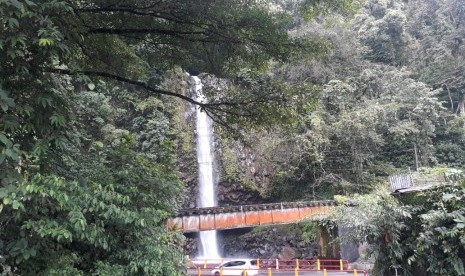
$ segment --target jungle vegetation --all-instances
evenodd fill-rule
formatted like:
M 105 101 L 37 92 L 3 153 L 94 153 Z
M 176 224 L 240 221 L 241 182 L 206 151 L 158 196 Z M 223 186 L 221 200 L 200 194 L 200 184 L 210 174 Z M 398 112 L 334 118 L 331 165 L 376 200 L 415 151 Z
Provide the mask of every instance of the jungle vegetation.
M 438 1 L 367 0 L 362 2 L 346 0 L 296 1 L 232 0 L 228 1 L 160 0 L 78 0 L 0 0 L 0 268 L 5 275 L 182 275 L 182 234 L 166 230 L 163 221 L 179 208 L 184 200 L 185 185 L 181 179 L 185 130 L 180 127 L 184 103 L 194 104 L 208 113 L 221 129 L 224 148 L 242 144 L 251 149 L 257 174 L 223 162 L 229 168 L 223 178 L 247 182 L 269 200 L 326 199 L 336 194 L 369 193 L 381 186 L 388 175 L 424 167 L 442 167 L 461 170 L 465 163 L 465 99 L 464 50 L 465 2 L 461 0 Z M 410 209 L 369 229 L 372 238 L 387 227 L 409 236 L 396 238 L 397 243 L 381 248 L 384 264 L 404 264 L 407 274 L 423 267 L 429 275 L 464 275 L 463 190 L 459 185 L 419 197 L 421 209 Z M 233 85 L 229 89 L 209 95 L 209 103 L 197 103 L 186 91 L 187 84 L 181 76 L 183 71 L 208 73 L 230 80 Z M 407 208 L 390 198 L 375 204 L 402 209 Z M 267 182 L 256 182 L 261 173 L 266 174 Z M 405 225 L 411 232 L 396 229 Z M 383 246 L 374 238 L 368 242 Z
M 182 234 L 168 231 L 163 222 L 181 206 L 185 188 L 180 178 L 179 161 L 179 112 L 180 101 L 197 105 L 223 126 L 247 122 L 251 124 L 285 120 L 290 100 L 303 90 L 291 90 L 283 83 L 268 78 L 261 89 L 232 89 L 206 104 L 197 102 L 187 94 L 181 83 L 169 78 L 175 71 L 206 72 L 233 79 L 238 78 L 241 71 L 249 72 L 251 82 L 265 72 L 270 61 L 281 63 L 301 55 L 322 57 L 328 50 L 327 44 L 319 38 L 292 37 L 288 32 L 292 17 L 285 11 L 272 11 L 267 2 L 251 0 L 216 1 L 168 0 L 145 1 L 87 0 L 78 1 L 58 0 L 0 0 L 0 268 L 3 275 L 182 275 Z M 311 16 L 353 9 L 351 1 L 329 0 L 322 2 L 304 2 L 299 12 Z
M 356 230 L 351 238 L 370 247 L 369 254 L 375 262 L 374 275 L 394 275 L 394 267 L 403 275 L 465 275 L 465 237 L 463 221 L 465 210 L 462 203 L 465 162 L 465 91 L 464 56 L 465 4 L 464 0 L 438 1 L 432 0 L 418 1 L 369 0 L 360 5 L 357 17 L 348 19 L 340 14 L 308 21 L 294 12 L 292 35 L 297 37 L 314 36 L 324 38 L 330 43 L 331 51 L 327 58 L 315 60 L 300 60 L 273 67 L 274 78 L 281 79 L 290 85 L 312 84 L 316 87 L 314 102 L 307 102 L 305 108 L 295 109 L 298 119 L 282 127 L 250 132 L 246 144 L 246 162 L 251 168 L 229 166 L 228 160 L 241 160 L 228 157 L 225 167 L 230 179 L 238 179 L 259 192 L 270 201 L 279 201 L 331 199 L 336 194 L 360 201 L 360 208 L 343 207 L 334 215 L 338 223 Z M 451 185 L 415 195 L 396 198 L 389 195 L 387 179 L 391 175 L 416 174 L 454 176 Z M 230 140 L 225 147 L 236 149 L 244 146 Z M 293 1 L 287 1 L 287 10 L 293 12 Z

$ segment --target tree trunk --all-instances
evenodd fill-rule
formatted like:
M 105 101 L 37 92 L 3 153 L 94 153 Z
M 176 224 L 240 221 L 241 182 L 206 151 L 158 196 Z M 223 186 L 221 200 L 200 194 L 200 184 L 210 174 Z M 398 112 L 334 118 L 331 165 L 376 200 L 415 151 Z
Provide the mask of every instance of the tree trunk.
M 337 239 L 338 233 L 337 227 L 329 228 L 327 226 L 319 225 L 317 229 L 318 233 L 318 252 L 319 258 L 328 259 L 336 259 L 336 260 L 341 258 L 340 252 L 340 248 L 339 244 L 336 239 Z
M 418 150 L 417 145 L 418 144 L 414 143 L 414 148 L 415 160 L 415 164 L 416 170 L 417 172 L 420 166 L 419 163 Z
M 446 86 L 446 87 L 448 94 L 449 99 L 451 106 L 451 112 L 454 112 L 454 103 L 451 95 L 450 90 L 448 86 Z
M 460 98 L 458 103 L 456 113 L 459 115 L 464 115 L 465 113 L 465 93 L 463 92 L 460 93 Z

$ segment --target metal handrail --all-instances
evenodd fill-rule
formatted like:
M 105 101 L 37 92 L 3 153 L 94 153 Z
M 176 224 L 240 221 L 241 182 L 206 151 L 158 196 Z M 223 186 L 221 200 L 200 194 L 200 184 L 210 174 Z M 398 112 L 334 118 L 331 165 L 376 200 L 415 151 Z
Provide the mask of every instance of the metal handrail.
M 349 260 L 341 259 L 250 259 L 252 260 L 256 260 L 257 266 L 260 268 L 289 269 L 309 269 L 322 270 L 324 269 L 332 271 L 333 270 L 338 270 L 340 271 L 348 269 Z M 211 259 L 196 259 L 191 259 L 191 263 L 195 265 L 195 267 L 208 268 L 213 268 L 226 262 L 231 260 L 235 260 L 237 258 Z
M 211 207 L 181 209 L 172 217 L 180 217 L 188 215 L 209 214 L 214 214 L 234 212 L 250 211 L 263 210 L 270 210 L 288 208 L 318 207 L 333 206 L 337 203 L 333 200 L 319 200 L 317 201 L 304 201 L 288 202 L 270 203 L 247 205 L 221 206 Z
M 300 269 L 296 268 L 292 269 L 274 269 L 270 268 L 264 269 L 239 269 L 229 268 L 226 270 L 242 271 L 242 275 L 245 276 L 252 275 L 256 274 L 250 272 L 255 271 L 267 272 L 267 276 L 273 276 L 274 272 L 278 273 L 277 275 L 282 275 L 283 272 L 288 272 L 290 273 L 285 275 L 293 275 L 295 276 L 304 275 L 309 272 L 323 272 L 323 276 L 328 276 L 337 271 L 333 270 L 329 270 L 325 269 L 320 270 L 312 269 Z M 363 270 L 354 269 L 354 270 L 345 269 L 343 270 L 339 270 L 336 272 L 342 272 L 351 273 L 346 276 L 368 276 L 367 271 Z M 187 275 L 206 276 L 211 276 L 211 269 L 207 268 L 200 268 L 200 267 Z M 223 270 L 220 268 L 220 276 L 227 276 L 227 274 L 223 274 Z

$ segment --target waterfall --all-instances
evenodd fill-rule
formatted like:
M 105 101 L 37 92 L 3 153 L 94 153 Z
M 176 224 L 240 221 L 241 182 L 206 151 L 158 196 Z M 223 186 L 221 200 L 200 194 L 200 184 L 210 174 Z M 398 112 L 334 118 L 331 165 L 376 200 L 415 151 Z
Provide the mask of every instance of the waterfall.
M 201 112 L 200 108 L 196 108 L 196 121 L 197 143 L 197 156 L 199 172 L 199 201 L 200 207 L 212 207 L 216 206 L 214 181 L 213 172 L 213 166 L 212 143 L 213 139 L 211 121 L 205 112 Z M 200 231 L 201 253 L 201 257 L 214 259 L 221 258 L 218 252 L 217 235 L 215 230 L 211 231 Z M 195 87 L 196 100 L 200 102 L 205 102 L 206 98 L 203 94 L 201 81 L 197 76 L 193 76 Z

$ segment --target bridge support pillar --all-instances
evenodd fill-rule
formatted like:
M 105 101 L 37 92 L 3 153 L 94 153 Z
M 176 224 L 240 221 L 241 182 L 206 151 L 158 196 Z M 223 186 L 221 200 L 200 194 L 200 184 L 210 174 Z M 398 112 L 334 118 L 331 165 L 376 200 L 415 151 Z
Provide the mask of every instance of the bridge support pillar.
M 338 229 L 336 225 L 330 228 L 326 226 L 318 225 L 318 255 L 320 258 L 335 259 L 341 259 L 340 246 L 336 239 L 338 236 Z

